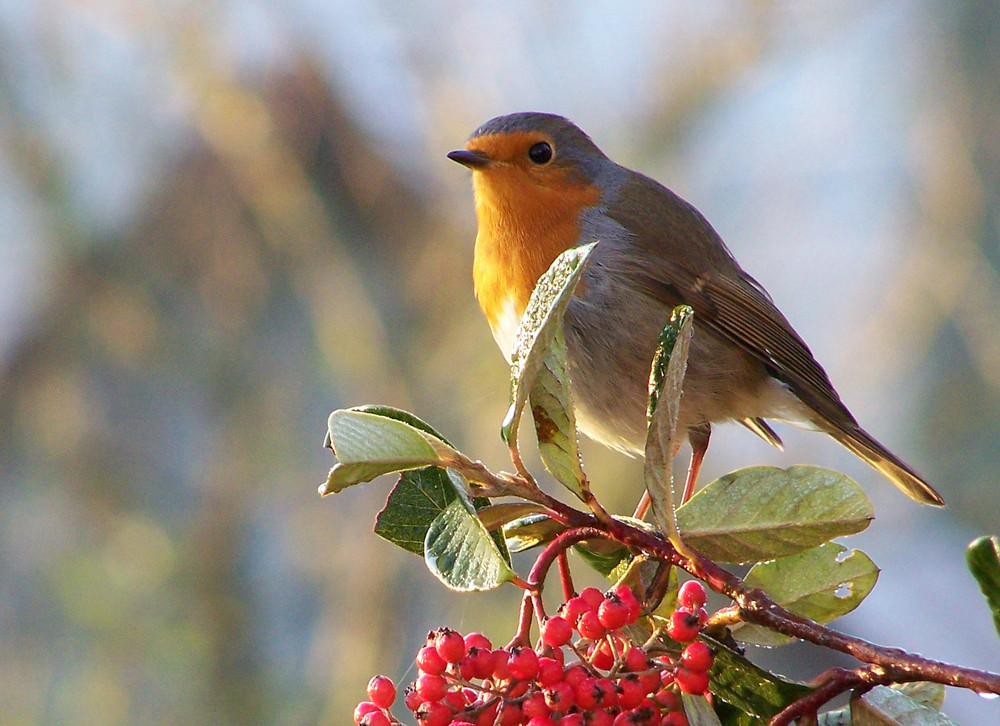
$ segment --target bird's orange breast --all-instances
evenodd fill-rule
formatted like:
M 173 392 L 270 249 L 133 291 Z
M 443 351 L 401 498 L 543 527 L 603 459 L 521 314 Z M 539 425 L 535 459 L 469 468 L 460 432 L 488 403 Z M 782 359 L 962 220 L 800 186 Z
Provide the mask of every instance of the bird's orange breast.
M 543 185 L 517 166 L 498 166 L 473 173 L 473 180 L 478 227 L 473 270 L 476 296 L 496 336 L 498 326 L 504 323 L 511 310 L 519 317 L 523 312 L 536 282 L 560 253 L 579 243 L 581 211 L 600 203 L 600 190 L 593 185 L 582 183 L 566 171 L 548 174 Z

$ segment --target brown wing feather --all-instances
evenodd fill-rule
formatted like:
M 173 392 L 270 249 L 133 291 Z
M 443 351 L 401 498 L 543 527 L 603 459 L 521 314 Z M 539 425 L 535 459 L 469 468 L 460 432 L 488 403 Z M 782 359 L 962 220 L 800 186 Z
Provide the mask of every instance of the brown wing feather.
M 633 233 L 631 240 L 639 254 L 627 272 L 641 289 L 671 308 L 682 302 L 694 308 L 696 323 L 733 342 L 759 360 L 775 378 L 787 384 L 797 397 L 817 414 L 813 422 L 888 477 L 914 499 L 942 506 L 943 498 L 912 469 L 862 429 L 840 399 L 828 377 L 807 346 L 756 281 L 742 270 L 710 224 L 695 208 L 658 183 L 640 175 L 632 176 L 619 200 L 607 213 Z M 742 422 L 761 436 L 771 429 L 758 430 L 755 420 Z M 657 209 L 660 214 L 650 215 L 649 209 Z

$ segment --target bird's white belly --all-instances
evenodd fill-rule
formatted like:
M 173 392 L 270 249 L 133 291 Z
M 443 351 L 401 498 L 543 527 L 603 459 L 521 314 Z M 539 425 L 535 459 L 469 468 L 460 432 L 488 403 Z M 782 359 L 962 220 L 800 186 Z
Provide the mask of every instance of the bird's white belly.
M 517 331 L 521 321 L 521 317 L 517 310 L 513 299 L 507 298 L 500 314 L 491 326 L 493 336 L 498 346 L 506 358 L 510 362 Z

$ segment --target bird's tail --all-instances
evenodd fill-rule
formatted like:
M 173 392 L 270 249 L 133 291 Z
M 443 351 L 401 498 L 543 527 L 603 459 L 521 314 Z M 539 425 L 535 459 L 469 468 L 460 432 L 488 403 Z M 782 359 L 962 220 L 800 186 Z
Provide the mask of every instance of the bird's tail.
M 834 422 L 825 421 L 819 425 L 841 444 L 875 468 L 889 479 L 900 489 L 911 498 L 919 502 L 937 506 L 944 506 L 944 499 L 918 474 L 908 465 L 893 454 L 869 434 L 857 425 L 849 425 L 839 426 Z

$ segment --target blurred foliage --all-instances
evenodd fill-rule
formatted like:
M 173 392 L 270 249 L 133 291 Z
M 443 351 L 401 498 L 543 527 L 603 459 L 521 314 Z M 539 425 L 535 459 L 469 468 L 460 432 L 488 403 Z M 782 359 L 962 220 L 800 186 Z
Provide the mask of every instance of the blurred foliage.
M 205 24 L 197 9 L 50 2 L 0 15 L 0 170 L 22 193 L 13 197 L 37 221 L 46 253 L 38 296 L 0 363 L 0 724 L 342 723 L 373 671 L 401 678 L 424 630 L 445 621 L 504 639 L 516 594 L 452 598 L 368 531 L 388 485 L 322 503 L 315 489 L 331 463 L 321 445 L 326 416 L 335 407 L 378 401 L 419 412 L 462 448 L 501 464 L 504 451 L 495 427 L 506 404 L 507 372 L 474 305 L 471 289 L 471 205 L 464 178 L 454 169 L 454 187 L 415 173 L 370 129 L 346 89 L 368 78 L 303 41 L 248 69 L 231 57 L 234 29 Z M 997 432 L 1000 428 L 1000 286 L 998 274 L 1000 63 L 996 4 L 980 1 L 922 9 L 941 35 L 936 84 L 952 93 L 937 100 L 914 142 L 915 237 L 874 325 L 886 350 L 908 335 L 913 366 L 935 367 L 919 415 L 924 455 L 951 504 L 984 527 L 996 527 Z M 710 43 L 687 40 L 690 60 L 660 60 L 663 84 L 626 114 L 605 113 L 617 125 L 632 123 L 642 131 L 627 141 L 633 158 L 678 141 L 738 78 L 781 48 L 771 21 L 781 4 L 754 3 L 754 22 L 721 28 Z M 142 84 L 141 102 L 171 107 L 176 126 L 150 131 L 165 153 L 136 187 L 123 224 L 97 225 L 73 182 L 74 167 L 115 145 L 114 129 L 145 122 L 127 113 L 130 92 L 114 85 L 119 77 Z M 481 119 L 469 94 L 512 100 L 414 51 L 409 72 L 419 79 L 434 120 L 435 162 Z M 88 98 L 113 91 L 122 94 L 122 110 L 98 121 L 107 136 L 73 136 L 72 125 L 90 123 Z M 595 482 L 638 477 L 636 464 L 598 453 L 583 442 Z M 420 48 L 452 43 L 461 62 L 475 14 L 455 19 L 451 36 L 436 30 Z M 56 98 L 58 125 L 40 124 L 41 96 Z M 509 66 L 527 79 L 542 71 L 544 55 Z M 95 188 L 118 179 L 110 165 L 91 178 Z M 685 83 L 667 84 L 669 63 L 685 68 Z M 105 58 L 87 55 L 97 38 L 113 50 Z M 27 34 L 37 55 L 20 56 Z M 924 318 L 929 294 L 940 314 Z M 407 19 L 401 15 L 393 29 L 405 38 Z M 858 4 L 842 19 L 865 20 Z M 669 21 L 653 35 L 671 36 Z M 621 508 L 633 497 L 621 486 Z

